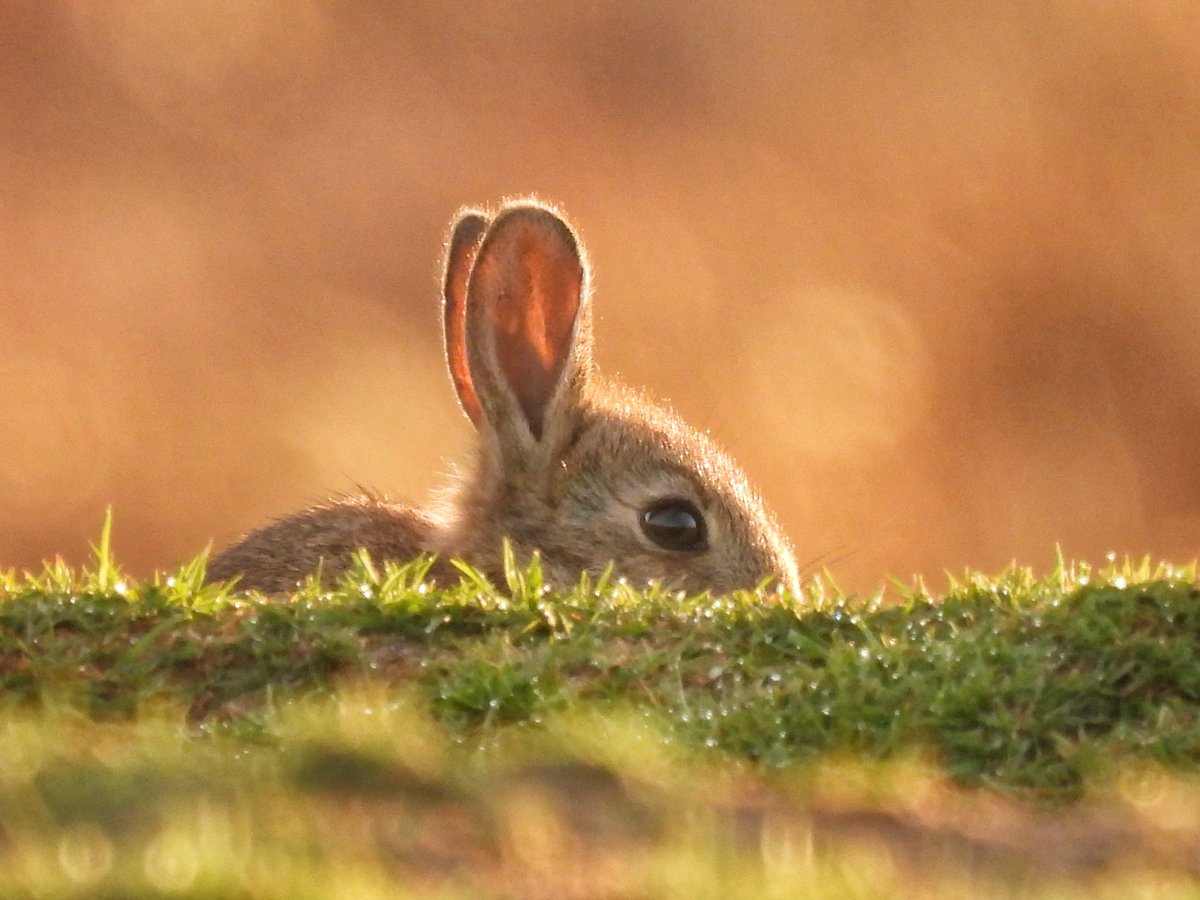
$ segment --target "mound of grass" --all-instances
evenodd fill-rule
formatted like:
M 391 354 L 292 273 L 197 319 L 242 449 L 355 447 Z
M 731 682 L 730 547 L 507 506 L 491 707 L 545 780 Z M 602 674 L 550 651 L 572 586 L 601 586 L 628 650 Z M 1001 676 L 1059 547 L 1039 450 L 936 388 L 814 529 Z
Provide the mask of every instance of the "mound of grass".
M 333 591 L 310 582 L 285 599 L 203 584 L 203 559 L 143 583 L 127 580 L 111 558 L 106 525 L 93 566 L 77 572 L 57 562 L 42 572 L 0 578 L 0 893 L 262 896 L 393 896 L 396 891 L 591 896 L 734 895 L 892 893 L 917 873 L 948 893 L 994 881 L 1055 890 L 1083 879 L 1141 888 L 1147 866 L 1190 885 L 1200 827 L 1191 778 L 1200 762 L 1200 593 L 1194 566 L 1059 564 L 1047 578 L 1016 567 L 994 578 L 968 573 L 938 598 L 918 586 L 895 599 L 846 597 L 825 578 L 812 578 L 799 598 L 766 592 L 694 597 L 602 578 L 567 587 L 544 585 L 538 564 L 508 566 L 507 585 L 493 586 L 466 566 L 457 585 L 429 584 L 427 561 L 380 568 L 364 557 Z

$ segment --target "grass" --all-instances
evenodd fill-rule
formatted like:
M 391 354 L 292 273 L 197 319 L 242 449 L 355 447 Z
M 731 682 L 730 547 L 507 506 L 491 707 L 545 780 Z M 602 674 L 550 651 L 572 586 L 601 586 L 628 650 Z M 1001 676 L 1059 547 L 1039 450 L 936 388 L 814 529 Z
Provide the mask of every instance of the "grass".
M 937 597 L 918 585 L 890 599 L 845 597 L 826 577 L 812 578 L 799 598 L 769 593 L 687 596 L 602 578 L 567 587 L 544 585 L 536 559 L 495 587 L 466 567 L 458 585 L 430 585 L 425 562 L 379 568 L 365 557 L 333 591 L 309 582 L 286 600 L 203 584 L 203 560 L 136 584 L 113 562 L 106 523 L 93 564 L 78 572 L 56 562 L 40 573 L 0 575 L 0 896 L 753 896 L 1008 893 L 1194 894 L 1200 829 L 1200 586 L 1195 568 L 1116 562 L 1097 568 L 1062 561 L 1044 578 L 1016 566 L 994 578 L 967 573 Z

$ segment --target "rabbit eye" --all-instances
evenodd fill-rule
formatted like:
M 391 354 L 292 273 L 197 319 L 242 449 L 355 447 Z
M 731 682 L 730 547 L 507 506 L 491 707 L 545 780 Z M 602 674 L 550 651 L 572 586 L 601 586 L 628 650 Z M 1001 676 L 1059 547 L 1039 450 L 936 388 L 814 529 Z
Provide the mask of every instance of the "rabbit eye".
M 703 515 L 691 502 L 680 499 L 668 499 L 656 503 L 645 510 L 641 516 L 641 527 L 645 535 L 656 544 L 666 550 L 686 552 L 695 552 L 707 549 L 707 529 Z

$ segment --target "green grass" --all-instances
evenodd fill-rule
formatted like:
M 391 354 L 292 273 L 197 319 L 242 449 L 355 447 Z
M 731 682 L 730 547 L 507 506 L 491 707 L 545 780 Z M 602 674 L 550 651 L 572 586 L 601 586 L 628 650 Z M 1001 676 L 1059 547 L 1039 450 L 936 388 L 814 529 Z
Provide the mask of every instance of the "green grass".
M 1058 564 L 1046 578 L 1016 567 L 994 578 L 965 574 L 936 597 L 921 587 L 866 599 L 846 597 L 825 577 L 811 578 L 800 598 L 767 593 L 687 596 L 603 578 L 570 586 L 544 585 L 536 561 L 496 588 L 465 567 L 461 584 L 429 585 L 424 562 L 379 568 L 364 558 L 334 591 L 308 584 L 284 600 L 203 584 L 203 560 L 139 584 L 126 578 L 112 559 L 107 524 L 92 565 L 78 572 L 56 562 L 41 573 L 0 575 L 0 896 L 564 896 L 863 896 L 981 892 L 1071 894 L 1082 886 L 1114 896 L 1150 891 L 1192 895 L 1200 821 L 1200 588 L 1194 566 Z

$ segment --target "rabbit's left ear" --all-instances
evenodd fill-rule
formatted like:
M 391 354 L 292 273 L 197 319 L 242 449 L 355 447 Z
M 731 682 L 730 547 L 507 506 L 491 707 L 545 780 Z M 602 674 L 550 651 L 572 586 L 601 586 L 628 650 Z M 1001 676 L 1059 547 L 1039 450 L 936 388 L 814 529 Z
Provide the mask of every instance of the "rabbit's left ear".
M 535 446 L 545 449 L 555 444 L 569 428 L 591 365 L 591 338 L 587 302 L 587 270 L 578 241 L 567 224 L 549 209 L 536 205 L 514 205 L 501 212 L 486 232 L 472 267 L 467 290 L 466 337 L 470 374 L 485 418 L 497 435 L 502 455 L 526 453 Z
M 485 215 L 475 210 L 463 210 L 455 220 L 447 246 L 443 287 L 444 337 L 448 368 L 462 408 L 476 427 L 481 424 L 482 412 L 470 375 L 467 354 L 465 331 L 466 291 L 471 268 L 488 223 Z

